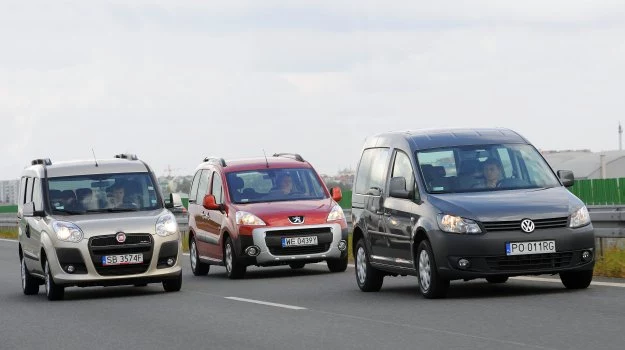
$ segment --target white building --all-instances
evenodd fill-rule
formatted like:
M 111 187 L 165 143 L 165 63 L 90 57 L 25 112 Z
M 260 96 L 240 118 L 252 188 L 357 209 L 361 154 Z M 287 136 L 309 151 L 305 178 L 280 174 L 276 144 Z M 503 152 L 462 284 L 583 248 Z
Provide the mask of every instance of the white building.
M 5 204 L 17 204 L 17 200 L 19 193 L 19 180 L 2 180 L 0 183 L 0 203 Z
M 564 151 L 541 151 L 542 154 L 554 170 L 572 170 L 576 179 L 590 179 L 613 178 L 625 178 L 625 151 L 621 151 L 617 150 L 613 151 L 593 152 L 589 150 L 568 150 Z

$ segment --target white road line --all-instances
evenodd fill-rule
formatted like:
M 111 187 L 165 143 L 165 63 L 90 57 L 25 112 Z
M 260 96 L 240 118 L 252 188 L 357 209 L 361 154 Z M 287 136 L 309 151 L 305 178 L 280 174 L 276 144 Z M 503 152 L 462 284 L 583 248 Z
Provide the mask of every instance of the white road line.
M 258 304 L 277 307 L 294 310 L 306 310 L 306 308 L 297 306 L 288 305 L 275 303 L 249 299 L 234 297 L 225 297 L 225 299 L 226 299 L 245 302 Z
M 519 276 L 517 277 L 512 277 L 511 279 L 527 281 L 543 282 L 556 283 L 561 283 L 560 279 L 548 278 L 533 277 L 525 276 Z M 625 283 L 603 282 L 598 281 L 594 281 L 590 283 L 592 284 L 591 285 L 603 286 L 616 287 L 625 288 Z

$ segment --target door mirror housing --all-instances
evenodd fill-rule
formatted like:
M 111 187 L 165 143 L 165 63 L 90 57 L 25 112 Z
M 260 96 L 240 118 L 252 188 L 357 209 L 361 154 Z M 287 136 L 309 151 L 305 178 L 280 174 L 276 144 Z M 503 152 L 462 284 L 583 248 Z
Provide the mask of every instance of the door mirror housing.
M 390 181 L 390 188 L 389 195 L 392 197 L 406 199 L 413 199 L 413 192 L 406 189 L 406 179 L 403 177 L 393 177 Z
M 204 196 L 203 201 L 203 207 L 208 210 L 221 210 L 223 206 L 221 204 L 217 204 L 216 201 L 215 196 L 211 194 L 212 195 L 208 195 Z
M 562 183 L 565 187 L 572 187 L 574 183 L 574 175 L 572 171 L 566 170 L 560 170 L 556 172 L 558 173 L 557 174 L 560 179 Z
M 342 197 L 342 191 L 340 187 L 333 187 L 330 191 L 331 195 L 333 200 L 337 202 L 337 203 L 341 201 Z
M 22 214 L 25 217 L 42 217 L 46 216 L 44 211 L 39 211 L 35 210 L 35 207 L 34 202 L 28 202 L 23 205 Z

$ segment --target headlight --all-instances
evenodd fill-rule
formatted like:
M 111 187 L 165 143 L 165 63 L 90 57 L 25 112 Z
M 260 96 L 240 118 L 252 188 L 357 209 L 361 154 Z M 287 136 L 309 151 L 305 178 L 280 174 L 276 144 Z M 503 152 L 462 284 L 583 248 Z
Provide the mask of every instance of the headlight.
M 246 212 L 242 211 L 238 211 L 237 213 L 236 211 L 236 223 L 240 225 L 257 225 L 262 226 L 266 225 L 265 222 L 253 214 Z
M 327 221 L 334 221 L 341 220 L 345 219 L 344 213 L 342 209 L 339 205 L 335 205 L 331 210 L 327 218 Z
M 81 241 L 83 238 L 83 233 L 79 227 L 73 223 L 69 222 L 61 221 L 53 221 L 52 226 L 56 235 L 59 240 L 76 243 Z
M 156 232 L 158 235 L 163 237 L 174 234 L 178 232 L 178 227 L 174 214 L 168 213 L 161 216 L 157 219 L 156 226 Z
M 437 218 L 439 227 L 442 231 L 451 233 L 470 234 L 478 234 L 482 232 L 479 226 L 475 221 L 456 216 L 439 214 Z
M 586 207 L 587 206 L 583 206 L 577 210 L 570 216 L 570 220 L 569 227 L 572 228 L 576 228 L 581 227 L 587 225 L 591 222 L 589 213 Z

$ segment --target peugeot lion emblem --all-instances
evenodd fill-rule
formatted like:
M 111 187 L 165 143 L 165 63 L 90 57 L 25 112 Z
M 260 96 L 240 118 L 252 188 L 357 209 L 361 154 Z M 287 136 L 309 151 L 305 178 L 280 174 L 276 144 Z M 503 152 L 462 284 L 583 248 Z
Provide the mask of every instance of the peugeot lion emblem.
M 303 224 L 304 222 L 304 216 L 289 216 L 289 219 L 292 224 Z
M 521 223 L 521 228 L 524 232 L 529 233 L 533 232 L 535 228 L 535 225 L 533 221 L 529 219 L 523 219 Z
M 118 243 L 124 243 L 126 240 L 126 234 L 123 232 L 118 232 L 116 235 L 116 239 Z

